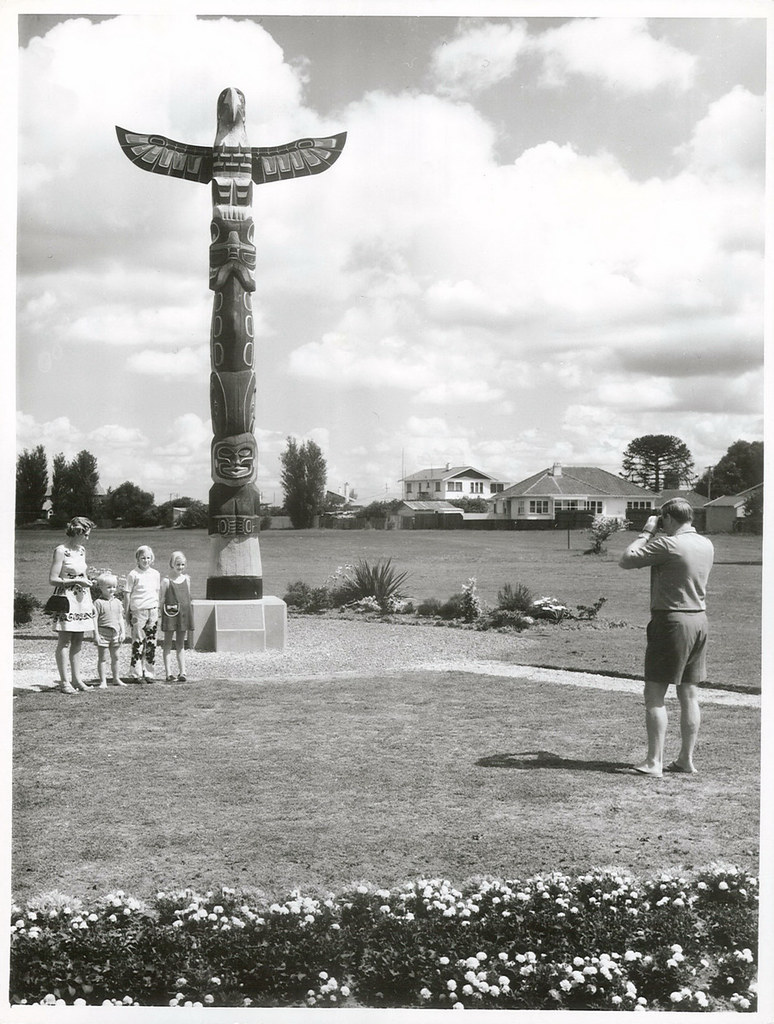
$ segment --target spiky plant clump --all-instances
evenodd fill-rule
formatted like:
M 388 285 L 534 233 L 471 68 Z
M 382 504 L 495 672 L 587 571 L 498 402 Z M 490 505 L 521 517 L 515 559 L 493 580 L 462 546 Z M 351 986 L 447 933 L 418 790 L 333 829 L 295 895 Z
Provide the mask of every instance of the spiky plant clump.
M 340 596 L 345 604 L 369 597 L 375 599 L 383 611 L 391 611 L 391 606 L 400 596 L 400 589 L 409 577 L 409 573 L 405 571 L 399 572 L 392 564 L 392 558 L 371 563 L 364 559 L 359 560 L 349 571 L 340 586 Z

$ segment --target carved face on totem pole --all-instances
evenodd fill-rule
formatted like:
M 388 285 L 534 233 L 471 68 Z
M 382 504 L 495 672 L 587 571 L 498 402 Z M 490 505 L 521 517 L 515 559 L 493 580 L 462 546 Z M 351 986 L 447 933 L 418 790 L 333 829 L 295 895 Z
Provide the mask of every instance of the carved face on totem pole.
M 255 481 L 257 473 L 256 469 L 257 447 L 254 436 L 248 432 L 213 440 L 211 448 L 211 468 L 213 481 L 233 487 L 239 487 Z

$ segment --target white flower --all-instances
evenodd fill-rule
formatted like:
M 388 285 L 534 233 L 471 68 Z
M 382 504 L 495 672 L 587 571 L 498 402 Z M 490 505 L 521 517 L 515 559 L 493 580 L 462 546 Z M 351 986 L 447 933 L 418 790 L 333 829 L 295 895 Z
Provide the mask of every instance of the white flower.
M 205 1004 L 209 1005 L 214 1003 L 214 995 L 207 993 L 203 998 Z
M 462 989 L 463 994 L 469 995 L 473 995 L 473 988 L 471 984 L 465 984 Z
M 681 991 L 675 991 L 670 994 L 670 1000 L 675 1003 L 678 1003 L 682 1001 L 684 997 L 684 993 Z
M 729 886 L 728 885 L 725 881 L 721 881 L 718 885 L 718 889 L 723 891 L 728 890 Z
M 349 996 L 351 991 L 347 985 L 343 985 L 340 989 L 341 996 L 345 998 Z
M 486 960 L 488 958 L 486 953 L 482 951 L 481 951 L 476 954 L 476 958 L 477 960 L 482 962 Z
M 454 1003 L 452 1008 L 455 1010 L 464 1010 L 464 1004 L 461 1002 L 457 1002 L 455 1003 Z
M 447 966 L 450 962 L 449 958 L 446 956 L 441 956 L 439 959 L 439 964 L 443 966 Z
M 451 978 L 447 983 L 447 989 L 452 992 L 456 990 L 457 986 L 457 982 Z
M 430 990 L 423 986 L 419 993 L 420 997 L 426 1000 L 431 999 L 431 994 Z

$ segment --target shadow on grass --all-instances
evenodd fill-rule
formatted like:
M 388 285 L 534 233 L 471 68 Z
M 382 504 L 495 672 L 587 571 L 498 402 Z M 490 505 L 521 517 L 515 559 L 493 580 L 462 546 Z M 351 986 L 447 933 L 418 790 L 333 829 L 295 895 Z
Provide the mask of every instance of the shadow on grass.
M 627 773 L 631 770 L 632 762 L 569 758 L 543 750 L 495 754 L 480 759 L 476 762 L 476 766 L 488 768 L 529 769 L 562 769 L 578 771 L 595 771 L 616 774 Z

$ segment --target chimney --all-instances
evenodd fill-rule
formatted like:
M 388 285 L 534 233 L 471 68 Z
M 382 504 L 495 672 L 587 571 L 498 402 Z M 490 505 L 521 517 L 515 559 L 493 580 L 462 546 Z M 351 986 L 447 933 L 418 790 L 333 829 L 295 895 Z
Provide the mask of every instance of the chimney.
M 450 470 L 450 464 L 451 463 L 447 462 L 445 468 L 446 472 Z
M 562 464 L 556 461 L 553 465 L 551 472 L 551 475 L 555 477 L 562 477 Z

